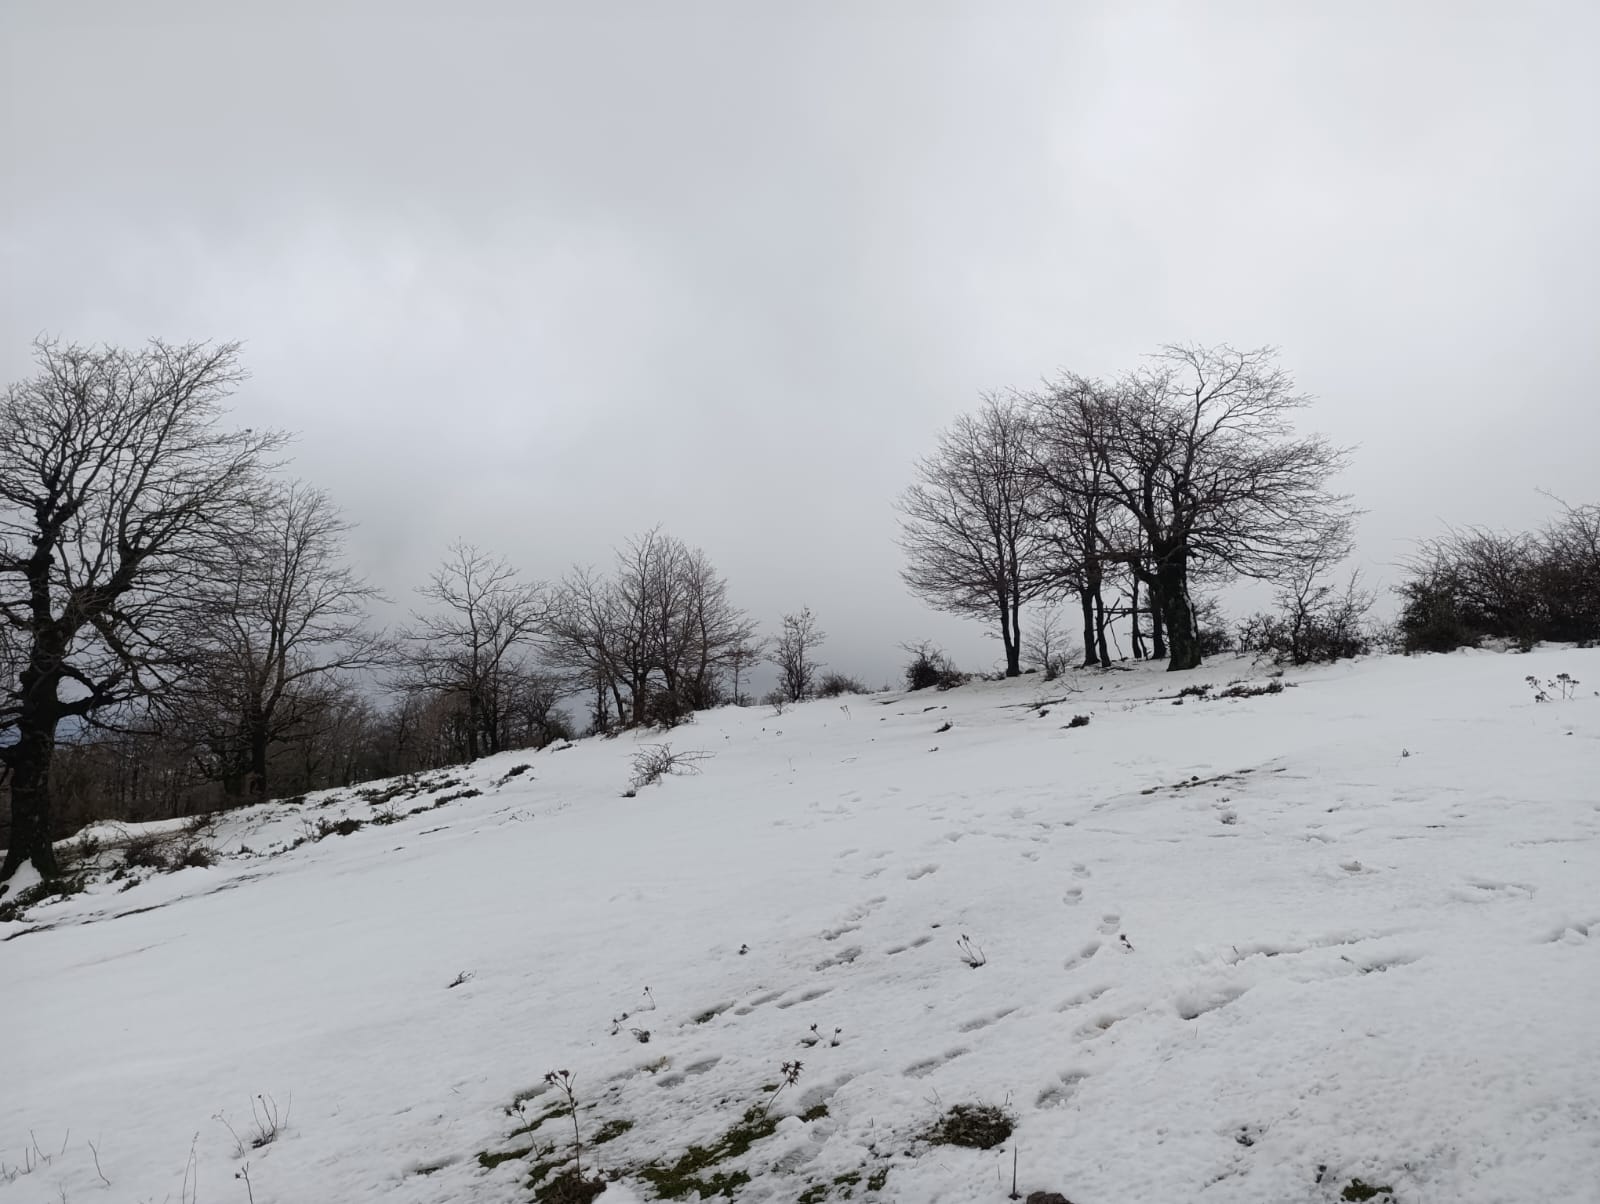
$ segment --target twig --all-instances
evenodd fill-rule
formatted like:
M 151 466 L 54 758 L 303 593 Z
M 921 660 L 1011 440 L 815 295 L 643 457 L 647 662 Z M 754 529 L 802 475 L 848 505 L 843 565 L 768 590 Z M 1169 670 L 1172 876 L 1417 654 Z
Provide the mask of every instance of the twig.
M 95 1145 L 91 1140 L 87 1142 L 92 1153 L 97 1174 L 101 1180 L 107 1187 L 111 1186 L 110 1180 L 105 1176 L 101 1167 L 97 1149 Z

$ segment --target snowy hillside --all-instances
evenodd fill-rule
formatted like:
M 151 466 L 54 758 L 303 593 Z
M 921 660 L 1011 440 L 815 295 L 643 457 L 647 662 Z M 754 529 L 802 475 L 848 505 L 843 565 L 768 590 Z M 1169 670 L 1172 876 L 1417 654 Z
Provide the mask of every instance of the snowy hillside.
M 1600 652 L 1551 649 L 1370 661 L 1287 674 L 1281 693 L 1172 703 L 1179 686 L 1269 678 L 1241 661 L 1174 676 L 1149 669 L 840 700 L 710 713 L 676 731 L 499 757 L 390 790 L 371 786 L 233 814 L 205 838 L 225 856 L 215 865 L 104 883 L 0 925 L 0 1013 L 8 1030 L 0 1081 L 0 1201 L 526 1202 L 572 1151 L 572 1127 L 544 1073 L 574 1075 L 584 1165 L 612 1176 L 608 1204 L 723 1186 L 738 1200 L 1002 1201 L 1017 1182 L 1083 1204 L 1279 1203 L 1374 1198 L 1404 1204 L 1559 1204 L 1600 1199 Z M 926 1133 L 955 1104 L 995 1104 L 1016 1122 L 1010 1138 L 986 1151 L 931 1142 Z M 688 773 L 624 796 L 640 744 L 711 754 Z M 1576 698 L 1536 702 L 1524 676 L 1580 679 Z M 278 1111 L 277 1137 L 261 1146 L 251 1106 Z

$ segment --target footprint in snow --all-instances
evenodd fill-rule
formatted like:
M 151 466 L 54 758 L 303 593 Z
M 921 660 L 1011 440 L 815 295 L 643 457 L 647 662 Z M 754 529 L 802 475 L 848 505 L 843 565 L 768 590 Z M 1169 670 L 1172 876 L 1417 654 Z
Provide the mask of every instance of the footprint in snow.
M 782 996 L 783 991 L 769 991 L 752 998 L 749 1002 L 733 1010 L 735 1016 L 747 1016 L 758 1007 L 778 999 Z
M 1090 871 L 1087 866 L 1081 863 L 1075 863 L 1072 867 L 1072 872 L 1074 876 L 1080 879 L 1086 879 L 1092 876 Z
M 1121 920 L 1120 913 L 1107 913 L 1102 916 L 1102 922 L 1099 927 L 1100 932 L 1107 935 L 1115 934 L 1118 930 Z
M 832 988 L 821 987 L 811 989 L 792 999 L 782 1001 L 777 1004 L 778 1009 L 786 1009 L 801 1003 L 811 1002 L 824 996 L 830 992 Z
M 1072 970 L 1095 956 L 1102 944 L 1098 941 L 1091 941 L 1082 947 L 1078 954 L 1067 959 L 1062 966 L 1066 970 Z
M 1082 887 L 1070 887 L 1064 893 L 1062 902 L 1069 906 L 1078 904 L 1082 901 L 1083 891 Z
M 988 1015 L 977 1017 L 965 1022 L 958 1026 L 958 1031 L 964 1033 L 976 1031 L 988 1027 L 1009 1016 L 1018 1010 L 1014 1007 L 1004 1009 Z
M 907 872 L 907 880 L 916 880 L 935 873 L 939 868 L 938 864 L 928 863 Z
M 1041 1108 L 1058 1107 L 1065 1105 L 1081 1083 L 1089 1076 L 1085 1073 L 1080 1071 L 1063 1071 L 1058 1075 L 1059 1083 L 1047 1087 L 1037 1096 L 1036 1105 Z
M 969 1052 L 966 1047 L 957 1047 L 946 1052 L 942 1055 L 913 1063 L 904 1070 L 905 1077 L 922 1078 L 930 1074 L 941 1066 Z

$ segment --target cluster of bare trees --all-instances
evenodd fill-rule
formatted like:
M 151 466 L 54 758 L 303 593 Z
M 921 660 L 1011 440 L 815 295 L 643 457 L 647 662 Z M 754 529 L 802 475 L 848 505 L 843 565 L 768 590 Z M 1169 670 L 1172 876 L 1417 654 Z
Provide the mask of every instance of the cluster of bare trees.
M 609 575 L 578 568 L 554 585 L 524 579 L 503 558 L 458 543 L 423 587 L 410 622 L 390 635 L 368 618 L 380 593 L 348 567 L 344 545 L 349 528 L 325 493 L 279 476 L 282 434 L 226 428 L 222 404 L 243 377 L 236 344 L 92 348 L 43 341 L 37 346 L 38 374 L 0 393 L 0 790 L 9 802 L 0 885 L 29 861 L 47 878 L 58 873 L 51 841 L 91 818 L 149 819 L 439 766 L 572 735 L 561 699 L 585 697 L 595 729 L 680 721 L 694 710 L 744 698 L 752 670 L 771 655 L 792 698 L 810 694 L 819 634 L 808 611 L 785 619 L 783 639 L 769 647 L 704 553 L 655 529 L 624 545 Z
M 1474 646 L 1485 638 L 1512 639 L 1526 649 L 1541 640 L 1585 643 L 1600 641 L 1600 505 L 1561 505 L 1561 514 L 1535 532 L 1502 532 L 1481 528 L 1458 529 L 1422 543 L 1408 567 L 1408 579 L 1398 588 L 1403 603 L 1398 622 L 1401 644 L 1406 651 L 1448 651 L 1461 646 Z
M 613 726 L 676 722 L 690 712 L 726 701 L 739 701 L 751 668 L 761 660 L 765 647 L 751 618 L 731 602 L 726 581 L 718 574 L 704 553 L 656 529 L 634 538 L 618 551 L 610 577 L 588 568 L 575 569 L 550 593 L 544 645 L 548 662 L 591 697 L 591 727 L 609 731 Z
M 1168 659 L 1171 670 L 1196 668 L 1207 650 L 1193 589 L 1242 576 L 1282 582 L 1343 558 L 1349 547 L 1352 515 L 1345 498 L 1328 487 L 1347 455 L 1321 437 L 1296 434 L 1292 417 L 1308 402 L 1270 350 L 1169 346 L 1138 368 L 1108 382 L 1067 374 L 1043 389 L 989 398 L 945 432 L 935 453 L 917 464 L 917 479 L 900 500 L 906 583 L 938 608 L 996 624 L 1010 675 L 1016 675 L 1031 644 L 1050 662 L 1060 656 L 1061 639 L 1054 627 L 1024 639 L 1020 616 L 1025 602 L 1074 602 L 1081 612 L 1084 664 L 1110 664 L 1107 632 L 1118 618 L 1128 620 L 1134 655 Z

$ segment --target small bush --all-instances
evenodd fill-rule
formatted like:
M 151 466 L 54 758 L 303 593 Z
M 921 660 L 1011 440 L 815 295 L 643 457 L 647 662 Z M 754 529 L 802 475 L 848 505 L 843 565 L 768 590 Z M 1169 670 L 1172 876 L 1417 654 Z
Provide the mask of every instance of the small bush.
M 128 838 L 123 849 L 123 864 L 128 867 L 161 870 L 168 870 L 172 855 L 172 841 L 170 836 L 158 833 L 140 832 Z
M 1069 722 L 1063 726 L 1066 728 L 1081 728 L 1089 725 L 1091 718 L 1089 715 L 1078 714 L 1073 716 Z
M 990 1149 L 1003 1143 L 1010 1137 L 1014 1127 L 1013 1119 L 999 1106 L 984 1104 L 958 1104 L 953 1106 L 923 1134 L 924 1139 L 933 1144 L 952 1145 L 976 1149 Z
M 850 695 L 865 694 L 869 692 L 859 680 L 842 673 L 830 672 L 821 677 L 816 687 L 816 696 L 824 699 Z
M 1243 682 L 1233 683 L 1212 698 L 1237 699 L 1280 694 L 1286 688 L 1280 679 L 1274 679 L 1263 685 L 1254 685 Z
M 710 753 L 702 751 L 675 752 L 669 743 L 641 746 L 633 755 L 631 784 L 633 791 L 653 784 L 670 775 L 699 773 L 699 764 L 710 757 Z
M 914 691 L 930 688 L 946 690 L 965 684 L 969 679 L 969 675 L 956 669 L 942 650 L 927 641 L 916 645 L 903 645 L 904 650 L 912 654 L 912 659 L 903 670 L 907 690 Z
M 203 844 L 195 842 L 183 846 L 173 856 L 171 864 L 172 869 L 178 869 L 190 867 L 209 868 L 217 863 L 216 851 Z
M 46 880 L 17 892 L 12 898 L 0 900 L 0 923 L 11 922 L 22 919 L 27 910 L 52 898 L 66 898 L 85 891 L 87 883 L 83 877 Z

